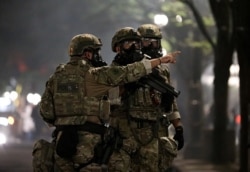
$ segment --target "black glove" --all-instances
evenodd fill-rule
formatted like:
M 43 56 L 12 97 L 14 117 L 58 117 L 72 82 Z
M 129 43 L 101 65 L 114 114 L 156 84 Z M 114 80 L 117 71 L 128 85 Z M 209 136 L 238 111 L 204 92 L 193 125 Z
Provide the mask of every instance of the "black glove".
M 179 126 L 175 128 L 175 131 L 176 133 L 173 138 L 175 140 L 178 142 L 178 150 L 182 149 L 184 145 L 184 140 L 183 131 L 183 127 L 181 126 Z

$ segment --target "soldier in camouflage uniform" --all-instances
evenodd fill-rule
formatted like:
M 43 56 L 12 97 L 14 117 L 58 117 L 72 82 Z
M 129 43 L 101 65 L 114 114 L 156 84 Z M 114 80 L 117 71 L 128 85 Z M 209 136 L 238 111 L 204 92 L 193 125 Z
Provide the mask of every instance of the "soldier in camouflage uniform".
M 162 120 L 161 124 L 159 127 L 159 132 L 158 134 L 160 139 L 159 144 L 160 148 L 158 152 L 159 154 L 159 164 L 160 168 L 165 169 L 166 169 L 171 165 L 171 161 L 170 160 L 168 164 L 169 157 L 167 153 L 166 154 L 168 148 L 164 147 L 165 139 L 170 139 L 165 137 L 168 136 L 168 129 L 169 123 L 172 124 L 175 129 L 175 134 L 173 138 L 177 141 L 178 145 L 178 150 L 182 149 L 184 145 L 183 128 L 183 126 L 181 122 L 181 117 L 177 106 L 176 99 L 175 99 L 171 102 L 168 101 L 170 100 L 163 95 L 162 96 L 162 101 L 164 102 L 164 106 L 165 106 L 162 110 Z M 141 49 L 143 54 L 147 54 L 148 55 L 152 58 L 157 58 L 163 56 L 161 43 L 162 35 L 160 28 L 157 25 L 153 24 L 143 24 L 137 29 L 140 34 L 141 34 L 142 38 L 142 47 Z M 159 74 L 165 79 L 167 83 L 170 83 L 170 75 L 169 70 L 167 65 L 160 65 L 155 69 L 159 70 Z M 166 123 L 162 122 L 164 121 L 169 121 Z
M 103 142 L 104 135 L 106 130 L 105 123 L 109 117 L 108 90 L 130 82 L 136 81 L 141 77 L 151 72 L 151 70 L 161 63 L 175 63 L 175 56 L 179 54 L 178 52 L 153 60 L 145 60 L 121 67 L 112 67 L 104 66 L 99 53 L 102 45 L 101 41 L 95 36 L 91 34 L 80 34 L 73 37 L 69 46 L 69 51 L 70 61 L 65 64 L 60 64 L 54 73 L 46 83 L 46 87 L 40 103 L 40 113 L 44 121 L 50 125 L 57 127 L 54 133 L 55 139 L 55 151 L 54 158 L 56 167 L 53 171 L 68 171 L 66 172 L 81 171 L 87 172 L 92 171 L 101 171 L 104 166 L 99 166 L 102 162 L 102 149 L 100 152 L 98 145 Z M 40 171 L 35 168 L 34 171 Z M 94 67 L 96 66 L 103 66 L 101 67 Z
M 114 105 L 112 111 L 112 125 L 118 129 L 120 135 L 123 140 L 120 148 L 114 152 L 110 160 L 109 166 L 109 170 L 113 172 L 118 171 L 126 172 L 130 171 L 135 172 L 148 172 L 163 172 L 170 166 L 174 158 L 177 154 L 177 149 L 181 149 L 183 145 L 183 137 L 182 132 L 176 132 L 176 136 L 173 138 L 178 138 L 179 144 L 173 139 L 167 137 L 168 127 L 168 122 L 169 120 L 175 125 L 173 126 L 182 128 L 180 121 L 180 115 L 173 97 L 169 95 L 161 93 L 153 88 L 138 81 L 126 84 L 125 84 L 123 93 L 121 97 L 121 101 L 120 106 Z M 123 66 L 143 59 L 158 58 L 161 56 L 161 43 L 160 45 L 161 33 L 154 28 L 149 28 L 150 39 L 146 40 L 145 36 L 146 28 L 143 26 L 136 31 L 130 27 L 123 28 L 117 31 L 113 37 L 112 42 L 112 50 L 117 53 L 112 63 L 115 66 Z M 156 69 L 165 78 L 165 82 L 169 83 L 169 73 L 167 69 L 162 69 L 162 65 L 158 65 Z M 139 35 L 143 36 L 142 41 L 142 53 L 141 50 L 141 38 Z M 151 40 L 156 46 L 154 47 L 148 46 L 152 44 Z

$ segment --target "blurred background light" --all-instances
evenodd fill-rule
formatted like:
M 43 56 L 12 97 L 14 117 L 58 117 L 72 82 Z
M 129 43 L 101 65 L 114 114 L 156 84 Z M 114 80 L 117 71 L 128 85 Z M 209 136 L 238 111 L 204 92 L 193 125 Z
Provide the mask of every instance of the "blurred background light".
M 41 101 L 41 97 L 40 94 L 36 93 L 28 93 L 26 99 L 28 102 L 34 105 L 36 105 Z
M 176 15 L 176 21 L 180 23 L 182 22 L 182 17 L 180 15 Z
M 168 17 L 164 14 L 156 14 L 154 17 L 154 23 L 159 26 L 166 26 L 168 23 Z

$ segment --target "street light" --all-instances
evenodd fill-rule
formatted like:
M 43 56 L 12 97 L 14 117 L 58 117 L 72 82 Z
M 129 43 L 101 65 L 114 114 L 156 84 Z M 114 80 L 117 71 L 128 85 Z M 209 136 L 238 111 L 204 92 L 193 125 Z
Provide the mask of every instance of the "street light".
M 166 26 L 168 23 L 168 17 L 164 14 L 156 14 L 154 17 L 154 23 L 159 26 L 162 27 L 162 26 Z
M 160 27 L 166 26 L 168 23 L 168 17 L 164 14 L 158 14 L 154 15 L 154 23 Z M 167 53 L 167 50 L 164 48 L 162 48 L 163 54 L 164 55 L 168 54 Z

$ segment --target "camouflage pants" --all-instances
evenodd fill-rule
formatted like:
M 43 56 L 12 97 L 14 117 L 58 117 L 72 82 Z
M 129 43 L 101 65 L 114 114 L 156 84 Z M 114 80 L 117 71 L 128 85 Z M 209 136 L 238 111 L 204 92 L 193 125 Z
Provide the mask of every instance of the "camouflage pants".
M 55 153 L 55 163 L 57 167 L 56 172 L 66 172 L 64 171 L 70 172 L 74 172 L 76 171 L 74 167 L 78 165 L 79 164 L 88 163 L 94 156 L 94 148 L 95 146 L 101 139 L 100 135 L 82 131 L 79 131 L 78 134 L 79 138 L 79 142 L 77 146 L 77 150 L 76 154 L 72 157 L 72 160 L 69 160 L 62 158 Z M 99 172 L 98 169 L 97 165 L 93 164 L 91 164 L 81 169 L 80 172 Z
M 131 163 L 131 159 L 128 153 L 121 149 L 119 151 L 115 151 L 112 155 L 110 159 L 108 167 L 109 171 L 110 172 L 128 172 L 132 171 L 130 169 Z
M 133 149 L 135 148 L 133 145 L 134 140 L 129 139 L 125 139 L 123 147 L 120 150 L 113 153 L 109 162 L 109 171 L 112 172 L 150 172 L 158 172 L 158 158 L 159 160 L 158 153 L 158 143 L 157 139 L 155 139 L 148 144 L 139 148 Z
M 128 126 L 127 121 L 119 120 L 119 129 L 121 133 L 126 139 L 123 140 L 123 144 L 122 148 L 114 153 L 111 157 L 109 164 L 109 171 L 112 172 L 163 172 L 167 170 L 171 165 L 173 161 L 177 154 L 177 145 L 174 140 L 167 137 L 160 137 L 162 138 L 155 137 L 151 126 L 147 127 L 138 129 L 132 125 Z

